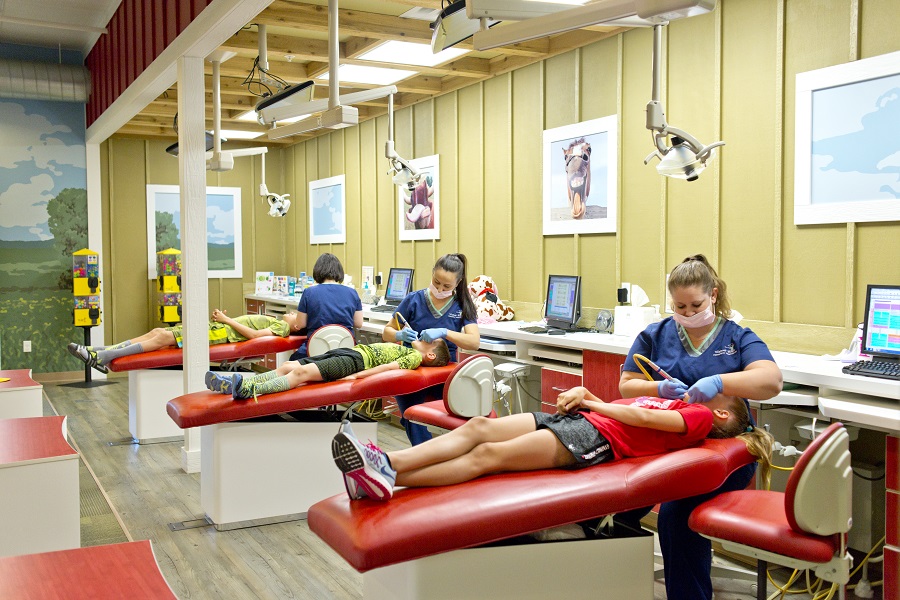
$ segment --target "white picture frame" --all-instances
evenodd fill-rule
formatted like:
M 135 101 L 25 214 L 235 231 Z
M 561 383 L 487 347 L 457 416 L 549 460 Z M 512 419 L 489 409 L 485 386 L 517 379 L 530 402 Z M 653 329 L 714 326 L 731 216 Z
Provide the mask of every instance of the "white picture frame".
M 803 73 L 796 75 L 794 207 L 794 225 L 900 220 L 900 138 L 885 134 L 900 105 L 900 51 Z
M 208 278 L 242 278 L 242 242 L 241 187 L 206 187 L 207 205 L 206 211 L 208 258 Z M 156 252 L 175 246 L 172 241 L 177 239 L 177 246 L 180 250 L 180 187 L 176 185 L 163 185 L 147 184 L 147 216 L 148 272 L 149 278 L 156 278 Z
M 399 237 L 400 241 L 417 240 L 440 240 L 440 184 L 439 154 L 410 160 L 410 164 L 422 173 L 422 178 L 414 190 L 410 190 L 403 186 L 397 186 L 398 194 Z
M 310 244 L 346 243 L 346 222 L 345 175 L 340 175 L 309 182 L 309 222 Z
M 543 235 L 557 235 L 601 233 L 615 233 L 617 226 L 617 207 L 618 201 L 617 168 L 618 115 L 604 117 L 543 131 Z

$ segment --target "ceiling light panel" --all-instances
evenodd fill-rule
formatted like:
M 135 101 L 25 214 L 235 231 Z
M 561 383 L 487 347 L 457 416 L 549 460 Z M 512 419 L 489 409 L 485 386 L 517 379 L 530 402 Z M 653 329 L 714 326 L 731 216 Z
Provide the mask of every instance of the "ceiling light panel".
M 431 67 L 447 62 L 465 54 L 469 51 L 452 47 L 435 54 L 432 51 L 430 45 L 418 43 L 392 40 L 378 46 L 362 54 L 357 58 L 364 60 Z
M 353 83 L 383 85 L 388 85 L 409 77 L 417 73 L 414 71 L 376 67 L 349 65 L 341 65 L 339 68 L 339 79 L 341 83 Z M 329 73 L 325 73 L 316 79 L 329 80 Z
M 243 140 L 254 139 L 262 135 L 260 132 L 247 131 L 235 130 L 222 130 L 221 133 L 222 137 L 230 140 L 234 140 L 241 139 Z

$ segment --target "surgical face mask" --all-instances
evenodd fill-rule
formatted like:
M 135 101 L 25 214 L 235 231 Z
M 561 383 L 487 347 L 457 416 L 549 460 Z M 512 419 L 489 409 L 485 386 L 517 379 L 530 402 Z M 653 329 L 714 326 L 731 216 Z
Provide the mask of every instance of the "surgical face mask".
M 454 294 L 454 290 L 439 291 L 432 282 L 429 285 L 429 289 L 431 293 L 435 298 L 440 300 L 445 299 L 450 297 Z
M 715 321 L 716 315 L 713 309 L 714 303 L 711 301 L 707 308 L 689 317 L 684 316 L 676 312 L 673 316 L 674 320 L 683 327 L 688 329 L 704 327 L 709 325 Z

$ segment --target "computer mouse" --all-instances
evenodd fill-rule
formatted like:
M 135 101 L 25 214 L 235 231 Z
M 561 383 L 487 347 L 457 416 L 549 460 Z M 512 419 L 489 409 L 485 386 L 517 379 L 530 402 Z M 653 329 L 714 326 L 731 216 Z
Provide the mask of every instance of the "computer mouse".
M 559 329 L 551 329 L 546 332 L 550 335 L 565 335 L 565 330 Z

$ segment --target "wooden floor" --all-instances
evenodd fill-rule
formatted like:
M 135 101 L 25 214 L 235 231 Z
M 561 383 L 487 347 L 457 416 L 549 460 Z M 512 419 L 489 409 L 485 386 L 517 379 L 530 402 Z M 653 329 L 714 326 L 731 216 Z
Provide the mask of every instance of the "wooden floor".
M 219 532 L 211 526 L 172 532 L 168 524 L 201 518 L 199 474 L 185 474 L 180 467 L 180 442 L 143 445 L 111 445 L 107 443 L 130 437 L 128 430 L 127 380 L 118 378 L 116 384 L 86 389 L 44 384 L 46 398 L 58 414 L 68 415 L 68 431 L 95 476 L 101 494 L 105 495 L 130 540 L 151 540 L 163 574 L 178 597 L 184 599 L 216 599 L 291 598 L 315 600 L 362 598 L 362 577 L 311 532 L 304 521 Z M 750 600 L 756 596 L 750 582 L 714 579 L 717 600 Z M 408 446 L 404 432 L 387 421 L 379 424 L 378 443 L 387 450 Z M 656 582 L 655 600 L 664 600 L 665 593 L 662 583 Z M 791 597 L 802 599 L 811 597 L 800 594 Z

